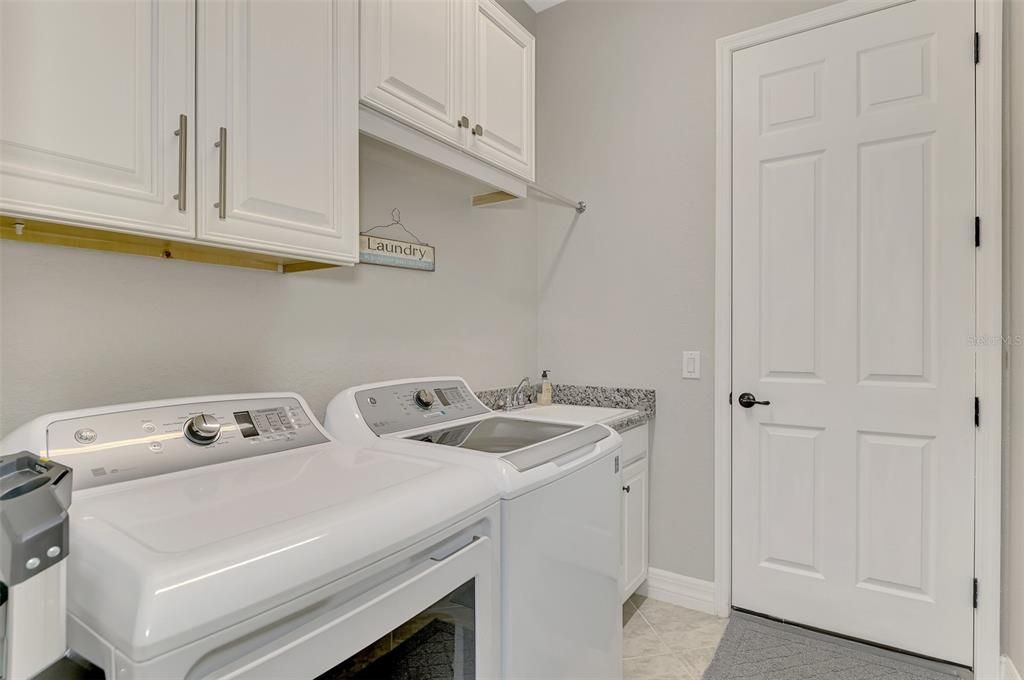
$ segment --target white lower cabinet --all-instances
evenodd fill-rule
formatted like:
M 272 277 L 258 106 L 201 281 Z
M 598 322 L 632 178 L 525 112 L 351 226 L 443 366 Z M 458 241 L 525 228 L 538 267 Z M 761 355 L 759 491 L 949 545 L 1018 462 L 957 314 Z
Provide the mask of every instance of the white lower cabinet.
M 623 589 L 623 601 L 633 594 L 646 579 L 648 570 L 648 509 L 649 469 L 648 460 L 646 456 L 626 466 L 623 471 Z
M 623 602 L 644 583 L 648 574 L 649 496 L 649 425 L 644 425 L 621 433 L 623 439 L 622 458 L 624 462 L 622 496 L 623 555 L 622 560 L 622 596 Z

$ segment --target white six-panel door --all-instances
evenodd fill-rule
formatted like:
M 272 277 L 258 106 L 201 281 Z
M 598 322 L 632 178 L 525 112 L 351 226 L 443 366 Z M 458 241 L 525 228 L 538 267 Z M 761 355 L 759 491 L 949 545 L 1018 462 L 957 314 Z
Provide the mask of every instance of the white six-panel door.
M 736 52 L 733 75 L 733 606 L 970 666 L 973 656 L 974 358 L 966 343 L 974 330 L 974 7 L 967 1 L 919 0 Z M 771 404 L 742 408 L 736 398 L 745 391 Z
M 471 151 L 499 166 L 531 181 L 534 177 L 534 125 L 535 38 L 493 0 L 478 0 L 470 5 L 475 8 L 474 25 L 471 35 L 475 46 L 469 53 L 469 91 L 471 131 L 468 143 Z
M 361 95 L 364 102 L 420 129 L 457 144 L 462 144 L 467 133 L 468 118 L 461 127 L 458 122 L 469 113 L 465 109 L 464 82 L 465 36 L 472 5 L 464 0 L 373 0 L 361 2 Z
M 201 240 L 341 263 L 355 263 L 358 253 L 358 143 L 358 5 L 348 0 L 206 0 L 199 4 L 197 149 L 198 163 L 198 236 Z
M 194 235 L 190 132 L 194 122 L 194 32 L 193 3 L 163 0 L 139 0 L 132 2 L 6 0 L 0 3 L 0 166 L 0 212 L 83 225 L 189 238 Z M 177 134 L 182 115 L 187 116 L 185 135 Z

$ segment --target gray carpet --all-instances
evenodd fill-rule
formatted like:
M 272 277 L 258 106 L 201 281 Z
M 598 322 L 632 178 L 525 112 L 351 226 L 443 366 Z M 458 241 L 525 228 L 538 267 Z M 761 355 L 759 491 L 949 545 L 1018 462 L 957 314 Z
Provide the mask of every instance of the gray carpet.
M 973 676 L 966 670 L 828 636 L 823 634 L 741 613 L 734 612 L 714 657 L 703 678 L 710 680 L 961 680 Z

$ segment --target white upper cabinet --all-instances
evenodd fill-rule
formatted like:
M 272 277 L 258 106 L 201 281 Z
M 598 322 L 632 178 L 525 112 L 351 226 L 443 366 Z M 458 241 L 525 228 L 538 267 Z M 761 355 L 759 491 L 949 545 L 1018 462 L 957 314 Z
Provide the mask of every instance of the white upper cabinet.
M 466 115 L 463 74 L 466 25 L 471 7 L 463 0 L 366 0 L 361 3 L 361 95 L 364 102 L 404 122 L 456 143 L 462 143 L 465 132 L 459 121 Z
M 358 5 L 347 0 L 205 0 L 199 4 L 197 141 L 198 149 L 198 239 L 247 249 L 340 263 L 358 261 Z
M 477 0 L 474 24 L 475 48 L 470 51 L 469 70 L 469 116 L 472 122 L 469 149 L 489 161 L 531 181 L 534 177 L 534 103 L 535 39 L 493 0 Z
M 0 4 L 0 153 L 0 212 L 13 216 L 190 239 L 194 231 L 190 137 L 194 121 L 194 22 L 192 2 L 145 0 L 130 2 L 3 0 Z M 186 133 L 175 134 L 183 120 Z
M 534 180 L 534 37 L 493 0 L 361 0 L 361 96 L 363 104 L 456 147 L 461 151 L 526 180 Z M 400 145 L 404 144 L 398 135 L 388 141 Z

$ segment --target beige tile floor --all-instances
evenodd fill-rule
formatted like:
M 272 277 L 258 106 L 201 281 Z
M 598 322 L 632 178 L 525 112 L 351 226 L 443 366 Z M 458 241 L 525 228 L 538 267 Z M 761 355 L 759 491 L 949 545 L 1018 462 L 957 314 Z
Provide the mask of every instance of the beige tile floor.
M 725 628 L 726 620 L 710 615 L 634 594 L 623 606 L 623 680 L 700 680 L 712 658 Z

